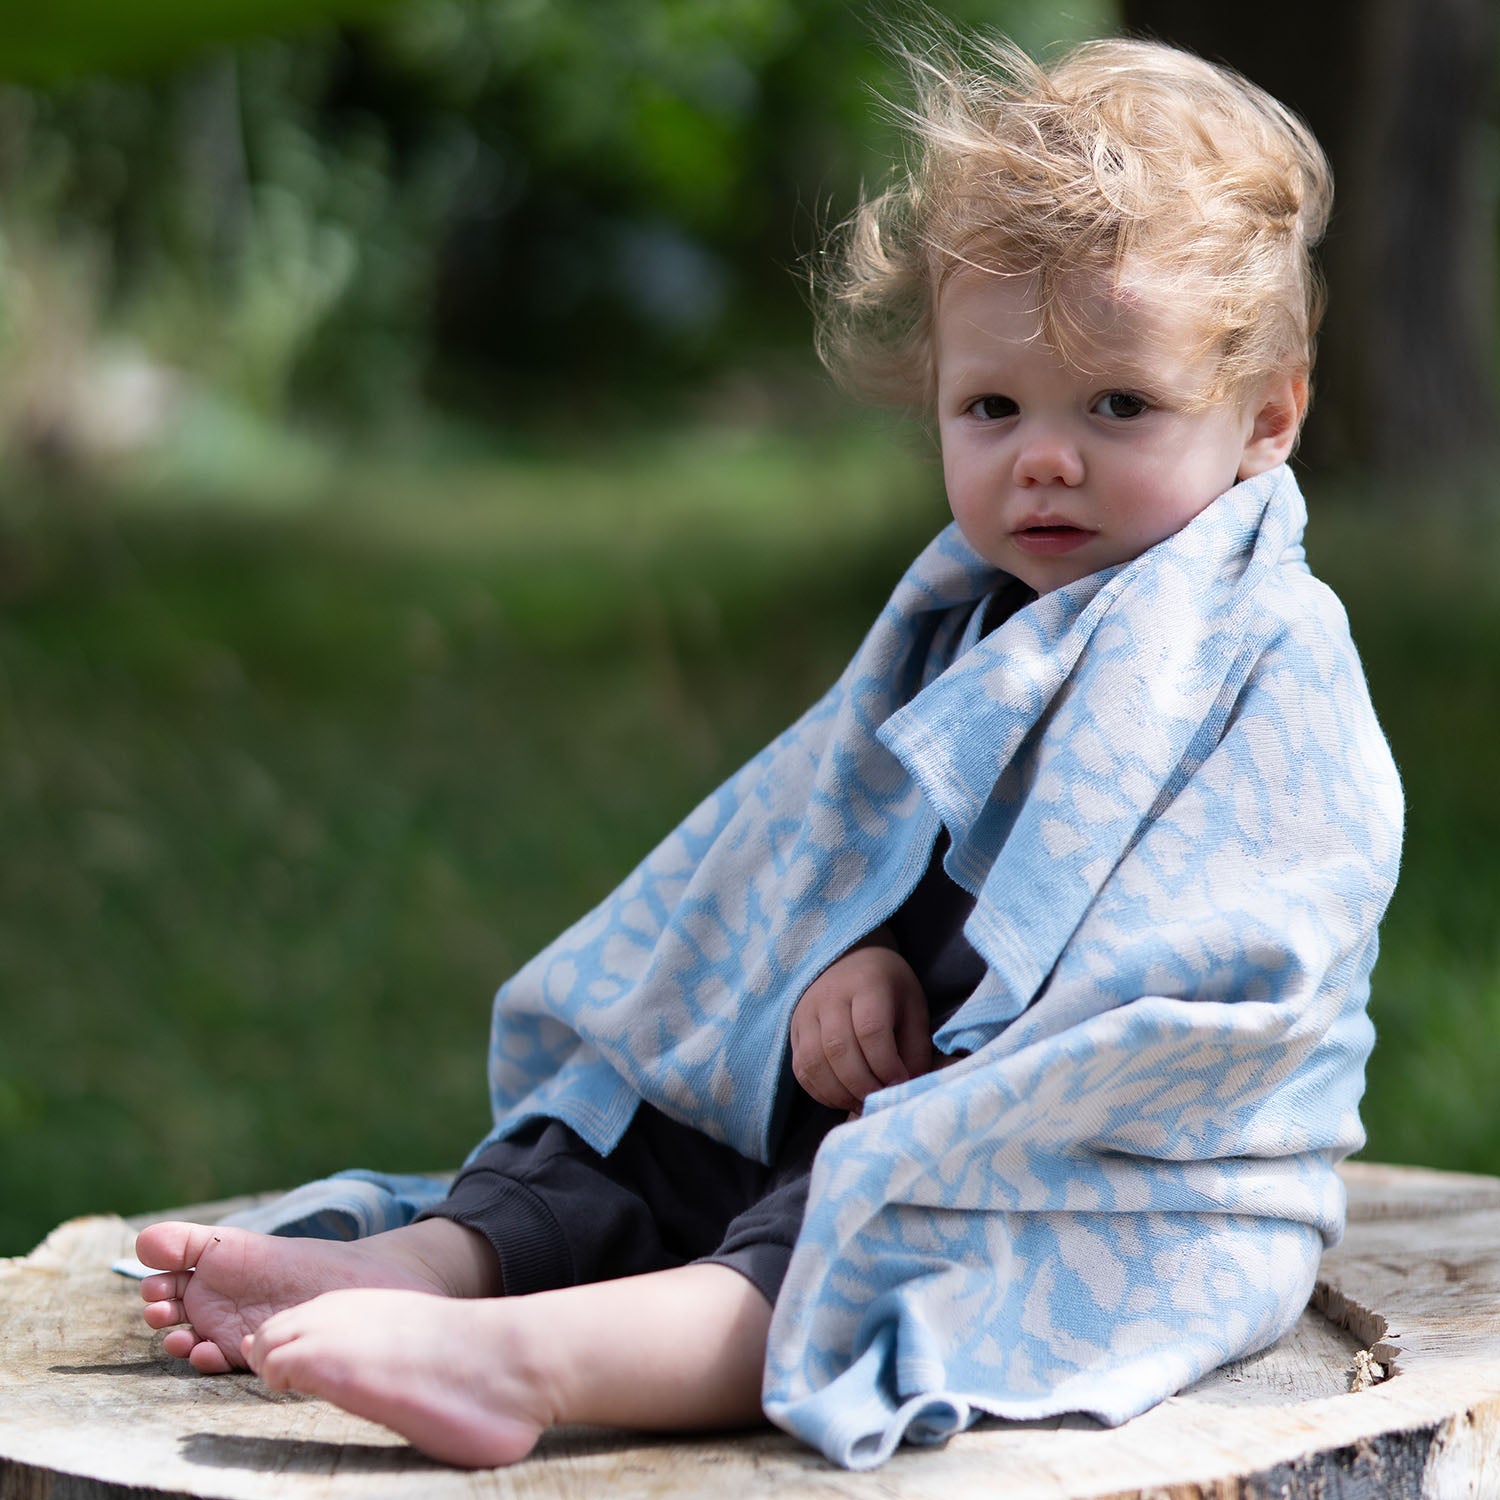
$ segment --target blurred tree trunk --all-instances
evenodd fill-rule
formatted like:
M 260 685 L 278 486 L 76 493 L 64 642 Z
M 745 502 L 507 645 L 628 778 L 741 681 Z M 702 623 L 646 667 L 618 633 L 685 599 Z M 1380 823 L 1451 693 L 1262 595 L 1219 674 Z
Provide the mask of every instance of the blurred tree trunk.
M 1490 141 L 1498 73 L 1495 0 L 1264 0 L 1253 6 L 1210 6 L 1199 0 L 1122 0 L 1122 18 L 1130 32 L 1170 41 L 1237 68 L 1304 115 L 1331 157 L 1337 184 L 1335 215 L 1324 253 L 1331 300 L 1317 370 L 1317 415 L 1307 434 L 1314 459 L 1393 473 L 1474 463 L 1496 450 L 1495 329 L 1495 168 Z

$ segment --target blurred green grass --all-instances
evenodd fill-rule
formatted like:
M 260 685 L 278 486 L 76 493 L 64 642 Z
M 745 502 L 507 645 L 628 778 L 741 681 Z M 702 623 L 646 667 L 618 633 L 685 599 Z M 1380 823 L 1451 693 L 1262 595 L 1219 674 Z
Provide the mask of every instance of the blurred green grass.
M 7 601 L 0 614 L 0 1025 L 0 1254 L 25 1249 L 60 1218 L 85 1211 L 142 1209 L 298 1180 L 352 1163 L 413 1170 L 455 1164 L 486 1127 L 484 1061 L 490 996 L 500 979 L 610 887 L 679 817 L 833 679 L 907 555 L 943 517 L 926 461 L 848 434 L 817 441 L 701 431 L 555 456 L 458 459 L 401 470 L 356 464 L 323 495 L 198 490 L 15 495 L 0 515 Z
M 490 993 L 508 972 L 612 885 L 697 799 L 812 699 L 837 672 L 908 558 L 945 518 L 934 467 L 916 445 L 870 427 L 811 434 L 702 428 L 555 450 L 491 452 L 395 466 L 370 455 L 289 495 L 271 485 L 142 484 L 73 490 L 10 484 L 0 499 L 0 1216 L 0 1254 L 23 1252 L 60 1219 L 88 1211 L 136 1211 L 294 1182 L 349 1164 L 415 1170 L 454 1165 L 485 1127 L 484 1055 Z M 1500 1031 L 1500 812 L 1491 781 L 1500 720 L 1491 667 L 1500 637 L 1500 544 L 1493 496 L 1453 495 L 1422 509 L 1311 483 L 1313 564 L 1344 594 L 1411 800 L 1408 858 L 1376 977 L 1377 1050 L 1366 1111 L 1372 1157 L 1481 1170 L 1500 1169 L 1500 1127 L 1487 1104 Z
M 1495 771 L 1500 719 L 1496 664 L 1500 657 L 1500 494 L 1493 483 L 1452 474 L 1375 495 L 1336 486 L 1310 487 L 1309 561 L 1345 600 L 1381 718 L 1402 773 L 1407 797 L 1407 834 L 1401 879 L 1383 933 L 1371 1008 L 1379 1034 L 1363 1110 L 1371 1158 L 1500 1173 L 1500 1120 L 1493 1080 L 1500 1043 L 1500 807 Z

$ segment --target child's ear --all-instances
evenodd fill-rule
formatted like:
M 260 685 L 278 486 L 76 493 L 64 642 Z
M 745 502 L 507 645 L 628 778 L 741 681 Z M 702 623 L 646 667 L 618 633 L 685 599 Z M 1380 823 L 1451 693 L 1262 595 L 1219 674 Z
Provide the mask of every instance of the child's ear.
M 1253 418 L 1236 478 L 1243 480 L 1268 471 L 1286 460 L 1295 446 L 1308 400 L 1308 380 L 1303 372 L 1275 376 L 1261 391 L 1252 406 Z

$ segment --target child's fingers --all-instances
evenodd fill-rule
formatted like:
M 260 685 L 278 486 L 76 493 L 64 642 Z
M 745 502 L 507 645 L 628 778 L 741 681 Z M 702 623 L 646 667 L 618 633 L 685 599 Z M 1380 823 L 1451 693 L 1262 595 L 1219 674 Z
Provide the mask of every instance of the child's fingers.
M 930 1071 L 932 1064 L 932 1046 L 929 1015 L 925 997 L 919 992 L 898 1009 L 895 1021 L 895 1043 L 909 1078 L 919 1077 Z
M 867 1091 L 868 1071 L 856 1048 L 847 1015 L 834 1013 L 820 1019 L 805 1061 L 805 1088 L 816 1100 L 837 1109 L 854 1108 Z
M 793 1047 L 792 1066 L 794 1077 L 807 1094 L 817 1102 L 832 1108 L 846 1110 L 856 1107 L 858 1102 L 840 1082 L 834 1073 L 824 1053 L 820 1036 L 814 1030 L 804 1036 L 802 1043 Z
M 856 1104 L 883 1085 L 882 1080 L 870 1065 L 865 1053 L 865 1039 L 857 1028 L 852 1011 L 823 1018 L 821 1034 L 823 1056 L 835 1079 L 848 1093 Z
M 847 1110 L 858 1104 L 835 1076 L 826 1056 L 816 1006 L 800 1004 L 793 1017 L 791 1031 L 791 1049 L 792 1071 L 798 1083 L 811 1098 L 832 1108 Z
M 826 1064 L 820 1066 L 806 1065 L 799 1068 L 795 1062 L 793 1070 L 798 1083 L 812 1099 L 833 1109 L 846 1111 L 856 1109 L 860 1103 L 838 1081 Z
M 900 1017 L 890 995 L 877 992 L 856 993 L 851 1007 L 850 1026 L 872 1088 L 893 1085 L 905 1081 L 911 1076 L 898 1043 L 896 1024 Z

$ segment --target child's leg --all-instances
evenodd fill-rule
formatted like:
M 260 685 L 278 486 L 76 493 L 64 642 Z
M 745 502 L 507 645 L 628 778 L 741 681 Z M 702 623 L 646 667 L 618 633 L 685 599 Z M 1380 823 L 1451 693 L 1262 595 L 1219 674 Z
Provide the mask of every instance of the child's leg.
M 311 1393 L 393 1429 L 435 1459 L 470 1467 L 491 1467 L 523 1459 L 547 1427 L 574 1423 L 649 1430 L 677 1430 L 742 1426 L 761 1421 L 760 1388 L 771 1307 L 748 1279 L 724 1265 L 699 1263 L 635 1277 L 521 1296 L 464 1303 L 403 1292 L 338 1291 L 278 1314 L 244 1341 L 244 1355 L 269 1386 Z
M 494 1143 L 462 1172 L 438 1215 L 397 1230 L 349 1243 L 259 1235 L 240 1230 L 170 1222 L 151 1226 L 137 1239 L 137 1256 L 165 1273 L 142 1281 L 147 1325 L 168 1332 L 162 1347 L 207 1374 L 243 1366 L 242 1340 L 276 1312 L 334 1290 L 357 1288 L 399 1289 L 465 1297 L 538 1292 L 581 1282 L 638 1276 L 708 1254 L 719 1242 L 726 1222 L 760 1195 L 767 1169 L 644 1106 L 610 1157 L 601 1157 L 559 1122 L 540 1122 L 514 1139 Z
M 169 1221 L 152 1225 L 137 1236 L 137 1257 L 163 1272 L 141 1281 L 145 1321 L 155 1329 L 172 1328 L 163 1343 L 167 1353 L 184 1358 L 205 1374 L 243 1366 L 242 1340 L 276 1312 L 339 1288 L 381 1288 L 428 1292 L 453 1297 L 494 1296 L 502 1291 L 495 1255 L 483 1236 L 448 1220 L 434 1219 L 352 1242 L 274 1237 L 239 1229 Z

